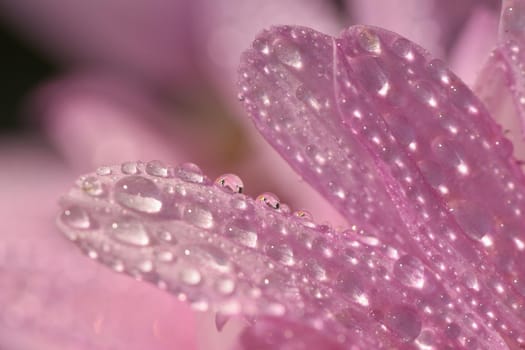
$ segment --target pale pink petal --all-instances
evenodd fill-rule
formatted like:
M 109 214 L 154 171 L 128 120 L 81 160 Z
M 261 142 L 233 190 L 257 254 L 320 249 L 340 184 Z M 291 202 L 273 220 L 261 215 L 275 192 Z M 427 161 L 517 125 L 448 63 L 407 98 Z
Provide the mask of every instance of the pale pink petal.
M 183 304 L 144 284 L 117 275 L 77 255 L 57 232 L 53 214 L 58 194 L 64 191 L 67 178 L 71 178 L 71 173 L 47 148 L 45 144 L 30 142 L 28 137 L 24 142 L 2 142 L 0 150 L 0 160 L 4 166 L 0 176 L 2 186 L 0 232 L 0 344 L 1 349 L 47 350 L 62 349 L 89 350 L 116 349 L 195 349 L 195 325 L 192 312 Z

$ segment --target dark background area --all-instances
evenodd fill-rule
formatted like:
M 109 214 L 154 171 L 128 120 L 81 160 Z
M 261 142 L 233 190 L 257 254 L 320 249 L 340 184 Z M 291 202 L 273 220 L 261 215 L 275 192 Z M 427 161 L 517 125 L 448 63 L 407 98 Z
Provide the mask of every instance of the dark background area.
M 0 45 L 1 65 L 0 74 L 1 78 L 0 87 L 0 134 L 14 132 L 29 126 L 24 121 L 23 109 L 25 98 L 27 98 L 33 89 L 43 82 L 55 75 L 58 69 L 52 62 L 26 42 L 16 33 L 6 27 L 4 23 L 0 22 Z

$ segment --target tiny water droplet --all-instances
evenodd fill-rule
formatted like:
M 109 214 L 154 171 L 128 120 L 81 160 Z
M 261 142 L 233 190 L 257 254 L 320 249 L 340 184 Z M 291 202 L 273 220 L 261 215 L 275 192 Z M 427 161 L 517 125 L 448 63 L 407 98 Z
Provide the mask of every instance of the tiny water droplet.
M 81 187 L 84 192 L 91 196 L 93 196 L 98 197 L 103 195 L 105 191 L 104 192 L 104 187 L 100 180 L 94 176 L 90 176 L 86 178 L 81 182 Z
M 77 206 L 71 206 L 62 212 L 61 218 L 62 222 L 68 226 L 74 229 L 79 229 L 83 230 L 91 228 L 91 220 L 89 216 L 86 211 L 82 208 Z
M 299 69 L 303 68 L 303 59 L 298 47 L 288 41 L 284 40 L 279 40 L 279 39 L 274 42 L 273 47 L 276 56 L 279 61 L 287 65 L 296 69 Z
M 175 172 L 178 177 L 185 181 L 195 183 L 204 183 L 204 176 L 202 171 L 196 164 L 192 163 L 184 163 L 177 168 Z
M 137 266 L 139 270 L 144 273 L 148 273 L 152 271 L 153 271 L 153 265 L 152 261 L 148 260 L 145 260 L 141 262 Z
M 296 95 L 297 99 L 301 101 L 306 103 L 316 111 L 320 110 L 322 106 L 321 104 L 314 95 L 312 91 L 304 86 L 305 85 L 300 85 L 296 90 Z
M 99 167 L 96 171 L 96 174 L 100 176 L 105 176 L 113 174 L 111 168 L 106 166 L 101 166 L 103 167 Z
M 244 186 L 242 181 L 237 175 L 233 174 L 225 174 L 220 176 L 215 180 L 215 184 L 219 187 L 231 193 L 242 193 L 243 191 Z
M 196 205 L 187 205 L 184 210 L 183 215 L 183 219 L 196 226 L 201 228 L 208 229 L 213 227 L 214 223 L 214 219 L 212 213 L 208 210 Z
M 226 225 L 225 235 L 230 238 L 237 243 L 254 249 L 257 245 L 258 236 L 256 232 L 255 227 L 247 221 L 239 220 L 235 220 L 230 223 Z
M 270 52 L 270 48 L 267 40 L 262 38 L 259 38 L 255 40 L 252 45 L 254 49 L 265 55 L 268 55 Z
M 283 243 L 273 243 L 269 242 L 265 247 L 265 252 L 270 258 L 279 262 L 285 265 L 290 266 L 295 263 L 293 250 L 287 245 Z
M 121 165 L 121 171 L 123 174 L 130 175 L 134 175 L 138 173 L 138 166 L 136 162 L 126 162 Z
M 385 324 L 391 331 L 395 333 L 405 342 L 410 342 L 417 338 L 421 331 L 422 325 L 421 319 L 416 310 L 408 306 L 402 305 L 398 305 L 391 308 L 387 313 L 385 319 Z
M 177 244 L 177 240 L 173 237 L 172 233 L 166 230 L 162 229 L 157 231 L 156 230 L 156 235 L 159 240 L 163 242 L 169 243 L 173 245 Z
M 175 256 L 171 251 L 167 250 L 157 250 L 159 251 L 155 252 L 155 257 L 156 257 L 158 261 L 166 263 L 175 261 Z
M 217 292 L 223 295 L 230 295 L 234 292 L 235 288 L 235 281 L 232 279 L 228 277 L 223 277 L 218 279 L 215 283 L 215 288 Z
M 146 213 L 152 214 L 160 212 L 162 208 L 162 204 L 160 191 L 153 181 L 140 176 L 128 176 L 118 181 L 115 186 L 115 198 L 118 203 L 125 207 Z
M 404 255 L 394 263 L 394 274 L 399 280 L 403 284 L 409 287 L 420 289 L 424 287 L 425 283 L 424 267 L 423 266 L 419 259 L 409 255 Z
M 150 244 L 150 238 L 145 228 L 141 223 L 129 220 L 123 220 L 121 221 L 117 221 L 111 224 L 110 228 L 108 230 L 111 237 L 120 242 L 132 245 L 139 246 L 146 246 Z
M 164 165 L 165 164 L 158 160 L 154 160 L 149 162 L 146 164 L 146 173 L 153 176 L 160 177 L 168 177 L 168 167 Z
M 179 276 L 180 280 L 184 283 L 191 286 L 195 286 L 199 284 L 201 281 L 202 277 L 200 272 L 196 269 L 191 267 L 188 267 L 181 270 Z
M 255 199 L 258 201 L 263 203 L 269 207 L 273 209 L 279 209 L 280 207 L 280 202 L 278 198 L 275 194 L 268 192 L 261 194 Z

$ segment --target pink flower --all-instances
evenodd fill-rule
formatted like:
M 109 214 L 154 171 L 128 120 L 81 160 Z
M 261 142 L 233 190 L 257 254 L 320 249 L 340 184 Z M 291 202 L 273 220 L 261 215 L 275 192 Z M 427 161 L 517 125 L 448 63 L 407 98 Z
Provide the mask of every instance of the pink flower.
M 200 310 L 216 311 L 219 328 L 230 317 L 242 316 L 250 324 L 239 337 L 238 349 L 392 349 L 517 349 L 525 347 L 525 269 L 522 263 L 524 248 L 525 177 L 512 154 L 514 148 L 488 110 L 498 115 L 514 107 L 508 118 L 522 116 L 522 57 L 525 16 L 524 1 L 505 0 L 499 43 L 481 79 L 496 79 L 498 90 L 484 89 L 484 105 L 461 80 L 419 46 L 392 32 L 369 26 L 352 26 L 336 38 L 302 26 L 277 26 L 260 34 L 241 59 L 240 78 L 241 100 L 260 132 L 299 174 L 343 215 L 348 224 L 344 229 L 316 223 L 307 211 L 293 211 L 269 192 L 253 199 L 243 194 L 242 180 L 229 173 L 212 182 L 193 163 L 170 167 L 159 161 L 126 163 L 102 168 L 77 180 L 76 185 L 63 199 L 58 221 L 59 228 L 90 257 L 112 268 L 153 284 Z M 500 93 L 506 93 L 511 102 L 497 100 Z

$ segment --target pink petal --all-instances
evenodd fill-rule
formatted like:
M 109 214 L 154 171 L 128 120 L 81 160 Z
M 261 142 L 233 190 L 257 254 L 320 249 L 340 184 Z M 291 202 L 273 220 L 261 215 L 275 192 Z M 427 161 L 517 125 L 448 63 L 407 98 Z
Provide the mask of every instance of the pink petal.
M 525 235 L 520 228 L 524 223 L 522 213 L 525 208 L 525 190 L 524 179 L 512 156 L 512 146 L 480 102 L 459 79 L 446 69 L 441 61 L 432 59 L 424 50 L 393 33 L 374 28 L 354 27 L 346 31 L 339 42 L 338 93 L 343 124 L 374 156 L 380 173 L 405 222 L 411 242 L 406 248 L 423 261 L 446 280 L 448 293 L 456 300 L 454 291 L 462 294 L 456 305 L 468 302 L 469 313 L 477 314 L 496 340 L 498 332 L 511 348 L 525 342 L 525 318 L 517 306 L 525 301 L 525 271 L 519 262 L 524 249 Z M 496 323 L 484 308 L 489 304 Z M 407 146 L 404 141 L 408 133 L 411 139 Z
M 525 123 L 525 80 L 523 76 L 523 67 L 525 60 L 524 52 L 525 34 L 523 25 L 525 17 L 525 3 L 521 0 L 505 0 L 502 7 L 498 45 L 489 57 L 482 71 L 477 80 L 475 90 L 477 94 L 483 101 L 494 118 L 508 130 L 508 136 L 515 145 L 517 158 L 525 159 L 524 127 Z
M 242 58 L 240 83 L 243 102 L 261 133 L 301 176 L 316 189 L 351 222 L 367 223 L 384 232 L 384 236 L 393 241 L 401 239 L 394 228 L 402 225 L 382 182 L 375 174 L 375 165 L 365 149 L 344 131 L 340 125 L 334 91 L 333 63 L 334 59 L 333 39 L 310 29 L 299 27 L 279 27 L 262 33 Z
M 3 142 L 0 149 L 0 159 L 5 168 L 0 174 L 0 181 L 3 185 L 0 206 L 2 217 L 0 223 L 0 349 L 50 350 L 57 349 L 100 350 L 105 349 L 195 349 L 195 325 L 191 311 L 184 305 L 150 287 L 114 274 L 81 257 L 57 234 L 53 216 L 57 195 L 63 191 L 66 179 L 71 177 L 71 172 L 42 144 L 30 142 L 28 137 L 23 143 Z

